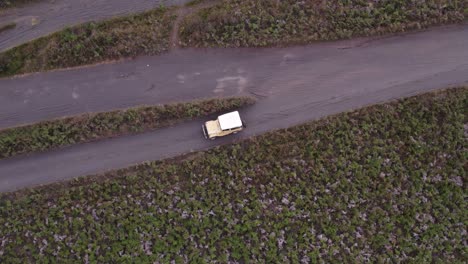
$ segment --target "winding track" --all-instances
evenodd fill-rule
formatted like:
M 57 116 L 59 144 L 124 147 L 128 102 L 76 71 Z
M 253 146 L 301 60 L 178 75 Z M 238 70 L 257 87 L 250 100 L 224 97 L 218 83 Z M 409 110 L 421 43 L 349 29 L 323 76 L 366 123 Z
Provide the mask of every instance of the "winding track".
M 17 25 L 15 29 L 9 30 L 4 32 L 0 32 L 0 51 L 13 47 L 31 40 L 54 32 L 66 27 L 90 21 L 97 21 L 107 19 L 112 17 L 135 13 L 165 5 L 166 6 L 184 4 L 190 0 L 90 0 L 44 0 L 37 3 L 26 4 L 23 6 L 6 10 L 0 10 L 0 25 L 13 22 Z
M 392 99 L 404 97 L 447 86 L 468 83 L 468 26 L 466 24 L 438 28 L 423 32 L 390 37 L 378 40 L 359 40 L 324 43 L 302 47 L 263 49 L 250 49 L 178 50 L 159 57 L 143 57 L 136 60 L 79 69 L 38 74 L 17 78 L 0 80 L 0 128 L 89 111 L 101 111 L 143 104 L 163 103 L 205 97 L 250 94 L 260 97 L 257 104 L 241 112 L 249 127 L 242 133 L 215 141 L 206 141 L 202 137 L 199 120 L 152 132 L 68 147 L 59 150 L 0 160 L 0 191 L 10 191 L 19 188 L 52 182 L 123 167 L 136 163 L 170 157 L 194 150 L 200 150 L 274 129 L 286 127 L 328 115 Z

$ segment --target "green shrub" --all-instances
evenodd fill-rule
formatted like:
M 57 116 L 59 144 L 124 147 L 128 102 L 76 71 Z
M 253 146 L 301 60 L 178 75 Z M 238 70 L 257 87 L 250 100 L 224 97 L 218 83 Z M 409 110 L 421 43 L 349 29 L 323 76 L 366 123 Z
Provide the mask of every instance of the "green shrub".
M 188 16 L 184 20 L 180 29 L 181 40 L 185 46 L 218 46 L 227 47 L 283 45 L 303 43 L 309 43 L 319 40 L 333 40 L 361 36 L 367 36 L 418 29 L 431 25 L 458 22 L 463 20 L 464 16 L 462 0 L 420 1 L 389 0 L 377 1 L 345 0 L 317 1 L 313 0 L 299 1 L 292 0 L 276 1 L 241 0 L 223 0 L 220 4 Z

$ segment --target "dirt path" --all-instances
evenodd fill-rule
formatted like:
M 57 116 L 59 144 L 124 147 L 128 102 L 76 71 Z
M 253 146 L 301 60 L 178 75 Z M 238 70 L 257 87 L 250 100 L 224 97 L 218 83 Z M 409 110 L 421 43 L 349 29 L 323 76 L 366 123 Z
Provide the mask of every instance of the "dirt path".
M 34 39 L 54 32 L 62 29 L 65 27 L 91 21 L 97 21 L 111 18 L 112 17 L 135 13 L 154 8 L 164 5 L 168 6 L 173 5 L 182 5 L 190 1 L 188 0 L 84 0 L 45 0 L 40 2 L 28 4 L 20 7 L 3 10 L 0 14 L 0 26 L 14 22 L 17 27 L 0 33 L 0 51 L 10 48 Z
M 0 127 L 8 126 L 90 111 L 101 111 L 144 104 L 154 104 L 208 97 L 247 94 L 259 95 L 259 103 L 240 113 L 249 125 L 245 131 L 234 136 L 213 141 L 204 140 L 200 128 L 200 120 L 149 133 L 107 140 L 64 148 L 60 150 L 0 160 L 0 192 L 52 182 L 123 167 L 136 163 L 170 157 L 192 151 L 201 150 L 241 138 L 259 134 L 274 129 L 286 127 L 335 113 L 456 84 L 468 83 L 468 27 L 463 25 L 439 28 L 425 32 L 393 37 L 374 41 L 345 41 L 325 43 L 303 47 L 264 49 L 242 49 L 182 50 L 155 57 L 143 57 L 132 61 L 67 71 L 36 74 L 25 77 L 0 81 Z
M 185 17 L 198 11 L 202 9 L 210 7 L 215 5 L 217 1 L 205 1 L 201 3 L 194 6 L 183 6 L 177 10 L 177 17 L 172 30 L 170 40 L 170 49 L 172 50 L 180 48 L 180 38 L 179 34 L 180 28 L 182 22 Z

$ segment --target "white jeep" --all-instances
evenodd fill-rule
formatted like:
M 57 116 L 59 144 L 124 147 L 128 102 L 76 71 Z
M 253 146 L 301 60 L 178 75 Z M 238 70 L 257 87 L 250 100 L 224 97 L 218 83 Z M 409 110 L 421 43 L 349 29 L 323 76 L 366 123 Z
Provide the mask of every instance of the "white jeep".
M 241 120 L 238 110 L 233 112 L 228 113 L 218 116 L 217 120 L 207 121 L 202 127 L 205 138 L 213 140 L 213 139 L 231 134 L 235 134 L 244 129 L 246 124 Z

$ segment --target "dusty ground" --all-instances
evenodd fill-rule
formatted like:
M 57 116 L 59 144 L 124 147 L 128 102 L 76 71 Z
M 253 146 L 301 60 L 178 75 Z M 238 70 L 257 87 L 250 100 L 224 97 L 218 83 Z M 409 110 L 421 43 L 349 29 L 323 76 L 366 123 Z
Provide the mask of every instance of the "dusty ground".
M 155 57 L 143 57 L 136 60 L 87 68 L 30 75 L 25 77 L 0 80 L 0 128 L 88 111 L 100 111 L 143 104 L 153 104 L 207 97 L 243 94 L 255 94 L 260 100 L 256 105 L 241 112 L 248 125 L 248 129 L 233 137 L 224 138 L 213 142 L 204 140 L 200 128 L 201 120 L 154 132 L 70 147 L 61 150 L 0 161 L 0 192 L 61 180 L 127 166 L 139 162 L 164 158 L 195 150 L 200 150 L 274 129 L 286 127 L 328 115 L 388 100 L 407 96 L 451 85 L 468 83 L 468 28 L 465 24 L 434 29 L 429 31 L 373 40 L 363 39 L 359 40 L 324 43 L 309 46 L 278 49 L 252 49 L 176 50 L 166 55 Z

